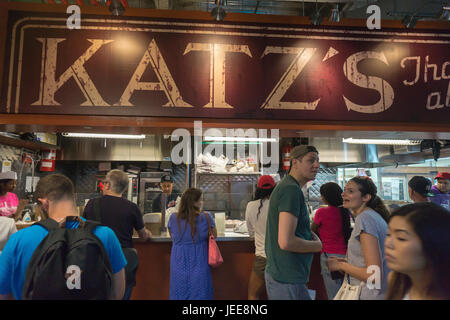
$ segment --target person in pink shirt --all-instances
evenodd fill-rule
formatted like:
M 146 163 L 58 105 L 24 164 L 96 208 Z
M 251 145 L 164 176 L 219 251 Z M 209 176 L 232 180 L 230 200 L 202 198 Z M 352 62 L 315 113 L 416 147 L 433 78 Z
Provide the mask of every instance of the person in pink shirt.
M 15 189 L 16 185 L 17 176 L 15 172 L 11 171 L 5 172 L 0 173 L 0 216 L 14 217 L 17 210 L 19 204 L 19 200 L 17 196 L 11 192 Z
M 317 209 L 311 227 L 312 231 L 318 234 L 323 246 L 321 253 L 321 272 L 327 292 L 328 299 L 332 300 L 337 293 L 342 284 L 343 278 L 339 272 L 335 273 L 330 272 L 326 264 L 328 257 L 332 256 L 344 258 L 347 251 L 347 244 L 351 234 L 350 218 L 351 214 L 348 210 L 342 207 L 343 202 L 342 195 L 342 190 L 338 184 L 331 182 L 321 185 L 320 191 L 322 200 L 328 207 Z

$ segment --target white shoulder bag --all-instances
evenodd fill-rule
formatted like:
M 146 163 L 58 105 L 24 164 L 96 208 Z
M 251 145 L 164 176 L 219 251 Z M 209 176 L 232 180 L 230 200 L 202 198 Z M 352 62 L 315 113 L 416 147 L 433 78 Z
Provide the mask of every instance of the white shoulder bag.
M 343 282 L 341 287 L 337 293 L 333 300 L 359 300 L 361 291 L 361 287 L 364 282 L 363 283 L 362 281 L 360 285 L 350 285 L 349 277 L 348 274 L 345 274 Z

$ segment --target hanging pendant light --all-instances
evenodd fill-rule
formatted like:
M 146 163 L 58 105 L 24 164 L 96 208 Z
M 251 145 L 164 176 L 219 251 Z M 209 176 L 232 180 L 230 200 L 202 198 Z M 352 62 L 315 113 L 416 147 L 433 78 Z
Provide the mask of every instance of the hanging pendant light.
M 218 21 L 222 21 L 225 18 L 226 14 L 224 7 L 226 5 L 225 0 L 215 0 L 215 7 L 212 9 L 211 14 L 214 20 Z
M 339 23 L 340 21 L 340 14 L 338 4 L 335 4 L 334 8 L 331 9 L 330 21 Z
M 109 10 L 114 16 L 118 16 L 122 15 L 125 10 L 125 8 L 121 2 L 120 0 L 112 0 L 112 1 L 109 7 Z

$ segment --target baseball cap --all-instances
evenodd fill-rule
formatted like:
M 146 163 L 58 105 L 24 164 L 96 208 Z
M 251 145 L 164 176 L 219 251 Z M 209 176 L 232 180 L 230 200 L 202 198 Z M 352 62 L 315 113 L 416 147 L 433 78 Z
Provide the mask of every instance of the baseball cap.
M 450 179 L 450 173 L 446 172 L 439 172 L 437 176 L 436 175 L 435 179 L 441 178 L 442 179 Z
M 426 178 L 422 176 L 415 176 L 409 180 L 408 185 L 411 189 L 420 194 L 424 196 L 433 197 L 434 195 L 431 191 L 432 185 L 431 181 Z
M 290 157 L 291 160 L 305 155 L 310 152 L 314 152 L 318 154 L 318 153 L 317 149 L 313 146 L 303 145 L 298 145 L 291 150 Z
M 0 173 L 0 180 L 11 180 L 9 179 L 17 180 L 17 176 L 16 172 L 12 171 L 7 171 L 9 172 L 4 172 Z
M 257 187 L 261 189 L 269 189 L 273 188 L 276 184 L 275 181 L 272 176 L 268 175 L 262 175 L 258 180 Z
M 166 182 L 172 182 L 173 184 L 173 180 L 171 176 L 171 175 L 168 174 L 161 177 L 161 183 Z

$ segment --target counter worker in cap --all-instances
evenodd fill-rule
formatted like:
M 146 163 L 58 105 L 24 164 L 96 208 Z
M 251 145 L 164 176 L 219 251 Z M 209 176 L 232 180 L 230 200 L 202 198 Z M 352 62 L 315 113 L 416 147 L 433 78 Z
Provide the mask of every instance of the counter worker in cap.
M 431 193 L 432 184 L 430 180 L 422 176 L 415 176 L 409 180 L 408 185 L 408 191 L 410 199 L 415 203 L 422 202 L 430 202 L 429 197 L 434 197 L 434 193 Z
M 152 212 L 160 212 L 162 216 L 162 219 L 165 219 L 165 213 L 166 209 L 176 206 L 176 198 L 180 195 L 178 191 L 173 189 L 174 184 L 173 179 L 171 175 L 168 174 L 161 177 L 161 181 L 160 185 L 162 193 L 157 196 L 153 201 L 152 206 Z M 164 227 L 164 225 L 161 226 Z M 163 222 L 166 220 L 162 221 Z
M 440 205 L 450 211 L 450 173 L 446 172 L 441 172 L 435 177 L 436 185 L 432 187 L 431 191 L 435 196 L 432 198 L 430 198 L 430 201 L 436 204 Z
M 23 208 L 27 202 L 27 200 L 22 200 L 19 202 L 17 195 L 12 192 L 16 187 L 17 179 L 17 174 L 12 171 L 0 173 L 0 216 L 4 216 L 17 219 L 19 218 Z
M 318 237 L 310 230 L 310 219 L 302 189 L 307 182 L 315 179 L 319 168 L 319 158 L 317 149 L 312 146 L 300 145 L 291 150 L 291 164 L 289 173 L 279 182 L 273 191 L 270 198 L 265 245 L 267 260 L 265 272 L 265 279 L 267 292 L 269 300 L 310 300 L 307 285 L 309 281 L 310 271 L 314 252 L 322 251 L 322 244 Z

